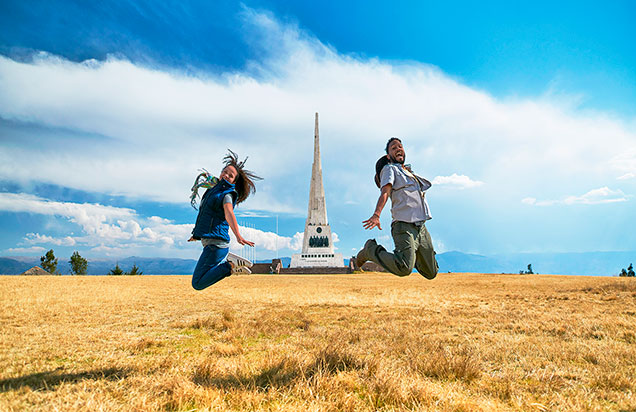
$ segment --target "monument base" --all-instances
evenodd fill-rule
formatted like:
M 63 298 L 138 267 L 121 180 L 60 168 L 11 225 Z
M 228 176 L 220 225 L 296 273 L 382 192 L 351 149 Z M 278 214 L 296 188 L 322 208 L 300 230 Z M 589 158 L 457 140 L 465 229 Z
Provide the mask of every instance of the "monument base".
M 279 275 L 322 275 L 345 274 L 351 274 L 352 270 L 348 267 L 307 267 L 303 268 L 299 267 L 297 268 L 281 268 Z
M 335 254 L 293 254 L 291 259 L 290 268 L 298 268 L 321 267 L 344 267 L 344 260 L 342 254 L 337 253 Z

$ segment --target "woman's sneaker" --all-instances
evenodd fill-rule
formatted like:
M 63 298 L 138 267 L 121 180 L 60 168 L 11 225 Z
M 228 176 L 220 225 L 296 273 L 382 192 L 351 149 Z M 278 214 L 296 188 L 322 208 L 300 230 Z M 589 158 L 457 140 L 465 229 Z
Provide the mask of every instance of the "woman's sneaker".
M 248 269 L 249 273 L 251 273 L 248 268 L 252 267 L 253 263 L 247 259 L 244 258 L 230 252 L 229 252 L 227 256 L 227 261 L 231 263 L 234 271 L 237 271 L 242 268 L 244 269 Z

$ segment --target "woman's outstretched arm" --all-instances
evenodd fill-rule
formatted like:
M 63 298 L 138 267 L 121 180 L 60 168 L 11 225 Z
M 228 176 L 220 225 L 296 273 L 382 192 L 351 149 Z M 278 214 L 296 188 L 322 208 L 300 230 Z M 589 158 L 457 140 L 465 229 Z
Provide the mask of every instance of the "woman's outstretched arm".
M 237 241 L 242 245 L 254 246 L 254 243 L 249 241 L 245 239 L 240 235 L 239 230 L 238 224 L 233 210 L 233 203 L 224 203 L 223 205 L 225 218 L 236 237 Z

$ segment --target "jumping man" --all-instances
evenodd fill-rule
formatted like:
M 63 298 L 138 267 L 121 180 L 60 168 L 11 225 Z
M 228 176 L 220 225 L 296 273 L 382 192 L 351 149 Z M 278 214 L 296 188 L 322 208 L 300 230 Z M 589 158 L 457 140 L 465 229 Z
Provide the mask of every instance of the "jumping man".
M 410 169 L 409 165 L 404 164 L 406 155 L 401 140 L 393 136 L 388 142 L 386 148 L 386 155 L 379 159 L 376 165 L 376 172 L 375 181 L 381 191 L 374 213 L 370 218 L 362 222 L 365 229 L 369 230 L 378 227 L 381 231 L 380 215 L 389 197 L 392 205 L 391 209 L 392 217 L 391 233 L 395 244 L 395 249 L 393 253 L 387 252 L 385 248 L 377 244 L 375 239 L 369 239 L 356 257 L 356 263 L 359 268 L 368 260 L 374 261 L 390 272 L 398 276 L 407 276 L 415 269 L 427 279 L 432 279 L 436 277 L 438 269 L 431 238 L 424 223 L 432 217 L 424 193 L 432 186 L 429 181 L 414 174 Z

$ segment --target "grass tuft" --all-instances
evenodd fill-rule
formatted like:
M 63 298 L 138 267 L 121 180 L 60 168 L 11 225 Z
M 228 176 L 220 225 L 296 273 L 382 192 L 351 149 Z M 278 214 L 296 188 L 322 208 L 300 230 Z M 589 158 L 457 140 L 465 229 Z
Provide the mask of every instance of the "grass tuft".
M 300 376 L 301 371 L 301 367 L 295 359 L 285 357 L 281 359 L 269 359 L 261 365 L 255 368 L 247 366 L 227 370 L 217 361 L 209 358 L 196 368 L 192 376 L 192 382 L 198 385 L 211 387 L 219 389 L 228 389 L 257 390 L 262 391 L 274 387 L 281 387 L 289 385 L 293 380 Z
M 482 366 L 481 361 L 475 349 L 462 345 L 441 344 L 423 353 L 415 354 L 412 367 L 415 371 L 425 376 L 445 380 L 459 380 L 469 382 L 479 378 L 482 372 Z
M 322 375 L 334 374 L 341 371 L 354 370 L 359 370 L 364 368 L 366 363 L 355 355 L 343 347 L 332 344 L 322 349 L 314 356 L 314 360 L 308 368 L 307 374 L 311 376 L 315 374 Z
M 146 337 L 142 337 L 128 346 L 132 353 L 139 353 L 144 351 L 153 347 L 158 347 L 162 345 L 162 343 L 154 339 Z

